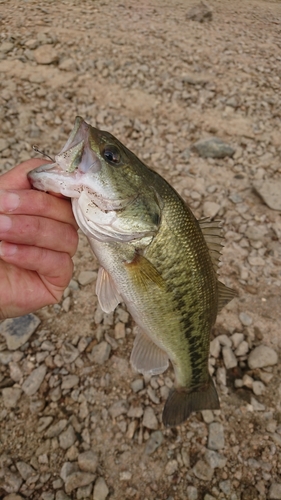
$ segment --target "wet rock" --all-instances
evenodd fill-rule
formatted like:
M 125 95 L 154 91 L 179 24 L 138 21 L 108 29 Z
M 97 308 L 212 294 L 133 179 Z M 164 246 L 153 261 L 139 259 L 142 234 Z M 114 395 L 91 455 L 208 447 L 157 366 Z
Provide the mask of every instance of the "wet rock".
M 281 189 L 281 179 L 276 179 L 273 181 L 267 180 L 254 183 L 254 188 L 263 200 L 268 207 L 274 210 L 281 211 L 281 195 L 280 197 Z
M 215 451 L 224 448 L 225 443 L 224 438 L 224 429 L 222 424 L 218 422 L 212 422 L 209 426 L 208 444 L 208 448 Z
M 143 421 L 144 428 L 145 427 L 152 430 L 157 430 L 158 428 L 158 421 L 152 408 L 147 406 L 144 412 Z
M 59 57 L 57 50 L 49 44 L 45 44 L 40 46 L 34 50 L 34 58 L 37 64 L 40 64 L 47 65 L 55 63 L 58 61 Z
M 16 350 L 26 343 L 35 331 L 41 322 L 39 318 L 33 314 L 30 314 L 23 316 L 4 320 L 0 325 L 0 334 L 4 336 L 6 340 L 8 349 L 11 350 Z
M 210 481 L 212 478 L 214 473 L 214 469 L 208 465 L 205 461 L 200 459 L 195 465 L 192 470 L 194 475 L 199 479 L 205 481 Z
M 211 137 L 209 138 L 200 140 L 193 144 L 192 149 L 196 151 L 201 157 L 208 158 L 220 158 L 231 157 L 235 153 L 235 149 L 230 146 L 217 137 Z
M 13 387 L 7 387 L 2 389 L 3 402 L 4 406 L 9 409 L 14 408 L 17 406 L 19 400 L 22 393 L 22 389 L 21 388 Z
M 26 395 L 31 396 L 35 394 L 37 392 L 41 385 L 45 377 L 47 371 L 47 367 L 44 365 L 40 365 L 38 368 L 34 369 L 28 377 L 27 377 L 22 386 L 22 388 Z
M 160 431 L 156 431 L 152 433 L 146 444 L 145 450 L 145 454 L 148 455 L 150 455 L 154 453 L 161 445 L 163 441 L 163 433 Z
M 276 352 L 271 348 L 267 346 L 263 345 L 259 345 L 259 346 L 253 349 L 249 355 L 248 360 L 248 364 L 251 369 L 267 367 L 268 366 L 272 366 L 278 363 L 278 356 Z
M 78 455 L 78 462 L 79 468 L 83 471 L 88 472 L 95 473 L 98 465 L 98 455 L 94 452 L 92 450 L 88 450 Z
M 201 1 L 196 5 L 194 6 L 187 12 L 186 17 L 188 19 L 202 23 L 203 22 L 212 20 L 213 15 L 212 10 L 206 2 Z
M 107 496 L 108 496 L 109 490 L 105 481 L 104 478 L 100 477 L 96 480 L 94 487 L 93 498 L 93 500 L 106 500 Z

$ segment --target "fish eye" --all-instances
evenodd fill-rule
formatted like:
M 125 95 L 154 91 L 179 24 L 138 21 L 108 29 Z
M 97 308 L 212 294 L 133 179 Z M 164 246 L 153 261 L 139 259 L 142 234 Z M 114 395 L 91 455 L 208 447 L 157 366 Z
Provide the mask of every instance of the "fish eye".
M 104 159 L 110 164 L 115 166 L 119 164 L 121 160 L 121 155 L 119 149 L 114 145 L 106 145 L 101 153 Z

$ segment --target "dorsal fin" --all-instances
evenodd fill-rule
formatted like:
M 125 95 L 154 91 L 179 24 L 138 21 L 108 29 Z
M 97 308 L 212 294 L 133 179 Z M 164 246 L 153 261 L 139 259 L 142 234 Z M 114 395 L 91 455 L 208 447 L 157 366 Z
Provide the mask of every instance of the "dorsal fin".
M 220 225 L 222 221 L 216 220 L 212 220 L 208 218 L 204 218 L 198 221 L 202 232 L 208 247 L 210 255 L 215 271 L 217 272 L 219 260 L 220 260 L 221 250 L 223 245 L 223 241 L 222 230 Z

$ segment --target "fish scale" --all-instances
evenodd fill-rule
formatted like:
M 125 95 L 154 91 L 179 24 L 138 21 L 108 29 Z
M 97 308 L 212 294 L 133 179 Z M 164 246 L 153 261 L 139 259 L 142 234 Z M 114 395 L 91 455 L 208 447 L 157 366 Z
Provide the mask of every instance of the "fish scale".
M 96 291 L 101 308 L 106 312 L 112 311 L 120 301 L 125 302 L 139 328 L 131 355 L 131 364 L 135 370 L 152 375 L 163 373 L 171 362 L 175 372 L 175 385 L 166 401 L 163 413 L 163 423 L 167 426 L 175 426 L 187 419 L 192 411 L 219 408 L 219 401 L 215 387 L 208 370 L 210 335 L 219 309 L 235 296 L 235 292 L 218 281 L 216 273 L 221 247 L 221 232 L 217 221 L 197 220 L 179 195 L 162 177 L 144 164 L 112 135 L 89 126 L 82 118 L 77 116 L 73 131 L 61 152 L 55 156 L 55 163 L 39 167 L 29 174 L 29 179 L 35 188 L 55 192 L 71 197 L 74 215 L 80 228 L 87 236 L 90 244 L 101 266 L 98 273 Z

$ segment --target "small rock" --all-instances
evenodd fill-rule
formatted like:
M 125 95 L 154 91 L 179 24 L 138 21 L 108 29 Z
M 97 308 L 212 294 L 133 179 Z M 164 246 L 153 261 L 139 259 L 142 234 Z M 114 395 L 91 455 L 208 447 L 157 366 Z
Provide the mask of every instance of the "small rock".
M 220 350 L 221 348 L 220 343 L 217 337 L 210 342 L 210 355 L 214 357 L 214 358 L 218 358 L 220 354 Z
M 168 461 L 165 468 L 165 472 L 168 476 L 172 475 L 176 472 L 178 468 L 178 463 L 176 459 Z
M 200 140 L 193 144 L 192 149 L 196 150 L 199 156 L 206 158 L 223 158 L 227 156 L 230 157 L 235 153 L 235 149 L 230 146 L 217 137 L 212 137 Z
M 219 211 L 221 207 L 218 203 L 210 201 L 205 201 L 203 205 L 203 213 L 205 217 L 213 218 Z
M 244 312 L 241 312 L 239 315 L 239 320 L 241 321 L 242 325 L 246 326 L 250 326 L 251 325 L 253 321 L 251 316 Z
M 42 417 L 38 422 L 37 432 L 40 434 L 44 430 L 52 423 L 53 419 L 53 417 L 52 416 L 48 416 L 46 417 Z
M 214 418 L 214 414 L 213 414 L 212 410 L 204 410 L 200 413 L 202 413 L 202 415 L 204 422 L 208 424 L 212 422 L 213 422 Z
M 109 490 L 105 481 L 104 478 L 100 477 L 96 480 L 93 494 L 93 500 L 106 500 L 107 495 L 108 497 Z
M 198 491 L 196 487 L 192 486 L 187 486 L 186 492 L 188 500 L 198 500 Z
M 2 42 L 0 45 L 0 52 L 3 52 L 1 53 L 6 54 L 12 51 L 14 47 L 14 44 L 10 42 Z
M 115 326 L 114 331 L 115 337 L 117 340 L 125 338 L 126 333 L 125 332 L 125 325 L 124 323 L 120 321 Z
M 143 426 L 149 429 L 153 430 L 157 430 L 158 428 L 158 421 L 152 408 L 150 407 L 146 407 L 143 418 Z
M 59 57 L 58 54 L 57 50 L 49 44 L 39 46 L 37 49 L 34 50 L 34 58 L 37 63 L 37 64 L 41 64 L 46 65 L 51 64 L 57 62 Z
M 267 206 L 271 209 L 281 211 L 281 198 L 280 194 L 281 190 L 281 179 L 275 179 L 274 181 L 269 180 L 265 180 L 254 183 L 254 188 L 261 197 Z
M 195 476 L 199 479 L 205 481 L 211 481 L 212 478 L 214 473 L 214 469 L 209 466 L 205 461 L 200 459 L 195 465 L 192 470 Z
M 66 450 L 72 446 L 75 443 L 76 439 L 76 435 L 72 425 L 68 425 L 70 426 L 63 432 L 59 435 L 59 443 L 61 448 L 65 450 Z
M 235 351 L 235 355 L 238 356 L 245 356 L 247 354 L 249 350 L 249 346 L 247 341 L 242 341 L 239 345 Z
M 76 494 L 77 500 L 84 500 L 90 498 L 91 498 L 91 496 L 93 485 L 90 483 L 89 485 L 78 488 Z
M 201 1 L 196 5 L 194 6 L 187 12 L 186 17 L 188 19 L 199 22 L 209 21 L 212 20 L 212 16 L 213 16 L 211 8 L 205 2 Z
M 95 473 L 98 465 L 98 455 L 94 452 L 92 450 L 88 450 L 78 455 L 78 464 L 81 470 L 87 472 Z
M 224 440 L 224 429 L 222 424 L 218 422 L 212 422 L 209 426 L 208 447 L 209 449 L 214 450 L 219 450 L 223 448 L 225 443 Z
M 251 404 L 253 408 L 254 411 L 265 411 L 265 405 L 262 404 L 253 397 L 251 397 Z
M 97 273 L 93 271 L 82 271 L 79 273 L 78 280 L 79 284 L 83 286 L 84 286 L 91 283 L 97 279 Z
M 208 464 L 214 469 L 215 468 L 222 468 L 226 466 L 227 460 L 223 455 L 213 450 L 208 450 L 207 448 L 205 455 L 205 459 Z
M 281 483 L 272 483 L 269 490 L 269 494 L 268 498 L 271 500 L 281 500 Z
M 56 494 L 56 500 L 72 500 L 63 490 L 59 490 Z
M 140 391 L 144 388 L 144 383 L 143 379 L 137 379 L 132 382 L 131 383 L 131 387 L 133 391 L 134 392 L 136 393 Z
M 131 406 L 131 407 L 126 415 L 130 418 L 140 418 L 143 414 L 144 412 L 142 406 Z
M 87 472 L 79 472 L 79 471 L 71 474 L 66 477 L 65 483 L 65 487 L 66 493 L 70 494 L 72 491 L 80 487 L 86 486 L 93 482 L 94 481 L 96 476 L 94 474 Z
M 1 483 L 2 490 L 3 492 L 3 488 L 6 493 L 17 493 L 19 490 L 22 484 L 22 479 L 18 473 L 11 472 L 8 468 L 2 468 L 1 471 Z
M 78 349 L 68 342 L 64 342 L 60 350 L 60 354 L 64 362 L 64 363 L 69 364 L 75 361 L 79 355 L 80 354 Z
M 5 320 L 0 324 L 0 334 L 4 336 L 6 340 L 8 349 L 11 350 L 16 350 L 26 343 L 33 333 L 35 332 L 41 321 L 38 317 L 33 314 L 29 314 L 27 315 Z
M 68 420 L 64 419 L 61 419 L 56 423 L 51 426 L 45 433 L 45 437 L 47 438 L 51 438 L 59 436 L 63 430 L 64 430 L 68 423 Z
M 73 374 L 74 375 L 70 375 L 63 377 L 61 388 L 62 390 L 65 389 L 70 389 L 74 387 L 79 384 L 79 380 L 80 380 L 78 376 Z
M 237 347 L 242 343 L 244 339 L 244 335 L 241 333 L 235 333 L 231 336 L 231 340 L 234 348 L 237 349 Z
M 14 408 L 16 407 L 22 393 L 22 389 L 21 388 L 13 387 L 6 387 L 8 388 L 3 388 L 2 393 L 4 406 L 9 409 Z
M 237 360 L 231 348 L 226 346 L 222 348 L 222 352 L 224 364 L 226 368 L 226 369 L 230 369 L 236 367 L 238 363 L 237 364 Z
M 89 357 L 91 361 L 100 365 L 104 364 L 109 358 L 111 350 L 111 346 L 105 341 L 100 342 L 100 343 L 93 347 L 92 351 L 89 356 Z
M 47 371 L 47 367 L 44 365 L 40 365 L 38 368 L 34 369 L 28 377 L 27 377 L 22 386 L 22 388 L 26 395 L 31 396 L 35 394 L 40 387 L 45 377 Z
M 252 350 L 248 358 L 248 365 L 250 369 L 261 368 L 275 365 L 278 361 L 278 357 L 276 352 L 271 348 L 267 346 L 263 345 L 259 345 L 259 346 Z
M 28 464 L 22 461 L 20 461 L 16 463 L 16 466 L 23 480 L 25 480 L 25 481 L 34 474 L 35 476 L 35 470 Z
M 148 455 L 150 455 L 154 453 L 161 445 L 163 441 L 163 433 L 160 431 L 156 431 L 152 433 L 146 444 L 145 450 L 145 454 Z
M 66 71 L 76 71 L 77 69 L 77 64 L 75 60 L 71 58 L 67 58 L 63 60 L 59 63 L 59 69 Z M 79 281 L 79 278 L 78 279 Z
M 260 381 L 254 381 L 252 385 L 252 388 L 255 395 L 259 396 L 263 394 L 265 390 L 265 388 L 264 384 Z
M 217 369 L 216 376 L 216 380 L 218 384 L 223 384 L 221 385 L 226 386 L 226 369 L 223 367 L 218 367 Z
M 123 414 L 127 414 L 129 406 L 127 402 L 128 401 L 121 400 L 116 402 L 110 406 L 108 411 L 112 418 L 116 418 L 119 416 Z

